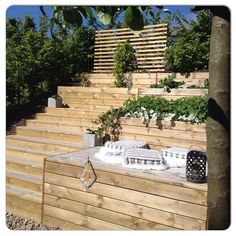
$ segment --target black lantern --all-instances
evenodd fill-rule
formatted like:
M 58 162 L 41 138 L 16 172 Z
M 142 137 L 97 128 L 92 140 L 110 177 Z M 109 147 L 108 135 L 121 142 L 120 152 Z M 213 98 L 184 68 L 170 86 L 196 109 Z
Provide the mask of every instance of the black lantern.
M 194 150 L 190 150 L 187 155 L 186 166 L 186 177 L 187 181 L 193 182 L 196 183 L 202 183 L 206 182 L 206 159 L 207 161 L 206 153 L 201 151 Z

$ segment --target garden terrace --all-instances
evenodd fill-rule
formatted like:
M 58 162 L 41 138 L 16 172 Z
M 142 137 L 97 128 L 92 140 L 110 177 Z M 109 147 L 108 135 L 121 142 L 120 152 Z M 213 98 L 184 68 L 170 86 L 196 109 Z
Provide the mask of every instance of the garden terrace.
M 207 90 L 175 89 L 170 94 L 160 89 L 141 89 L 135 88 L 131 90 L 124 88 L 97 88 L 75 87 L 58 87 L 58 94 L 61 95 L 63 104 L 67 107 L 61 108 L 46 108 L 44 113 L 36 113 L 35 119 L 27 120 L 25 126 L 16 127 L 16 134 L 7 136 L 6 143 L 7 191 L 7 210 L 19 216 L 33 219 L 37 221 L 41 221 L 42 214 L 43 182 L 43 171 L 44 159 L 50 157 L 73 152 L 83 150 L 83 133 L 86 128 L 95 129 L 99 126 L 92 122 L 96 117 L 112 107 L 119 107 L 129 98 L 137 98 L 146 95 L 153 95 L 159 97 L 166 97 L 175 99 L 180 97 L 205 95 Z M 147 128 L 141 123 L 139 119 L 127 118 L 122 118 L 121 122 L 123 129 L 120 138 L 131 138 L 135 140 L 144 139 L 148 142 L 150 146 L 156 149 L 163 147 L 175 145 L 187 147 L 192 144 L 197 144 L 205 148 L 205 125 L 193 125 L 182 122 L 162 122 L 162 129 L 153 123 Z M 134 228 L 134 223 L 129 223 L 139 221 L 137 228 L 147 229 L 150 225 L 150 228 L 157 229 L 159 224 L 151 223 L 154 218 L 140 219 L 137 212 L 132 216 L 128 217 L 127 225 L 117 228 Z M 102 228 L 104 224 L 100 225 L 100 219 L 95 222 L 100 226 L 79 226 L 73 222 L 67 223 L 62 223 L 62 219 L 53 219 L 48 214 L 44 219 L 59 225 L 63 228 Z M 122 216 L 121 220 L 126 217 L 124 212 L 116 215 L 105 210 L 103 211 L 118 219 Z M 76 215 L 78 220 L 86 220 L 90 223 L 90 216 L 82 217 Z M 200 225 L 192 227 L 204 228 L 205 216 L 200 221 Z M 111 223 L 105 226 L 111 229 L 117 224 Z M 159 227 L 170 228 L 165 223 L 161 223 Z M 135 209 L 143 209 L 138 206 L 128 203 Z M 52 213 L 54 208 L 52 207 L 47 209 Z M 187 225 L 188 219 L 180 228 Z M 137 186 L 137 192 L 142 191 Z M 165 217 L 172 217 L 169 213 Z M 85 211 L 78 214 L 84 215 Z M 73 217 L 75 214 L 68 213 Z M 100 196 L 98 193 L 97 197 L 99 200 Z M 152 210 L 156 213 L 160 211 Z M 171 185 L 167 185 L 172 189 Z M 52 195 L 52 200 L 55 199 Z

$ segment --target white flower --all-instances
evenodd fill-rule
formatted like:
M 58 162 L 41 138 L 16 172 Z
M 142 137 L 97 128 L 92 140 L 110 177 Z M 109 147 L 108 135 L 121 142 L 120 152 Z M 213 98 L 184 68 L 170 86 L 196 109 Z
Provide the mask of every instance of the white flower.
M 149 112 L 151 114 L 155 113 L 153 112 L 155 111 L 151 109 Z
M 145 107 L 141 107 L 141 110 L 146 111 L 146 108 Z

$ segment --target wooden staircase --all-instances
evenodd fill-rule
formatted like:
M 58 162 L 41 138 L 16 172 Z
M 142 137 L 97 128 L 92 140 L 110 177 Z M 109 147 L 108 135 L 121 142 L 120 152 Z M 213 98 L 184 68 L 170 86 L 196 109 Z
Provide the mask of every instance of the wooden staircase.
M 121 106 L 126 99 L 136 95 L 128 92 L 127 89 L 112 89 L 69 87 L 58 87 L 58 93 L 63 97 L 63 103 L 69 108 L 46 108 L 44 113 L 40 113 L 36 114 L 35 119 L 26 121 L 26 126 L 16 127 L 16 134 L 7 136 L 6 141 L 6 182 L 7 204 L 7 211 L 19 216 L 32 219 L 38 222 L 41 221 L 43 175 L 43 169 L 44 159 L 47 157 L 79 150 L 83 148 L 83 133 L 86 128 L 96 128 L 97 126 L 92 121 L 100 114 L 106 111 L 111 107 Z

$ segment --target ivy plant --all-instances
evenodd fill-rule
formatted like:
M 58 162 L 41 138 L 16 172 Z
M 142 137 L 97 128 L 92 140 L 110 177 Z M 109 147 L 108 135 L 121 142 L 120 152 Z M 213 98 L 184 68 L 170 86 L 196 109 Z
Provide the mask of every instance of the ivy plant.
M 114 82 L 114 86 L 117 87 L 128 87 L 129 82 L 127 74 L 129 72 L 133 72 L 138 69 L 138 66 L 134 48 L 130 45 L 129 41 L 127 41 L 123 43 L 118 45 L 116 51 L 114 55 L 114 66 L 113 73 L 116 78 Z

